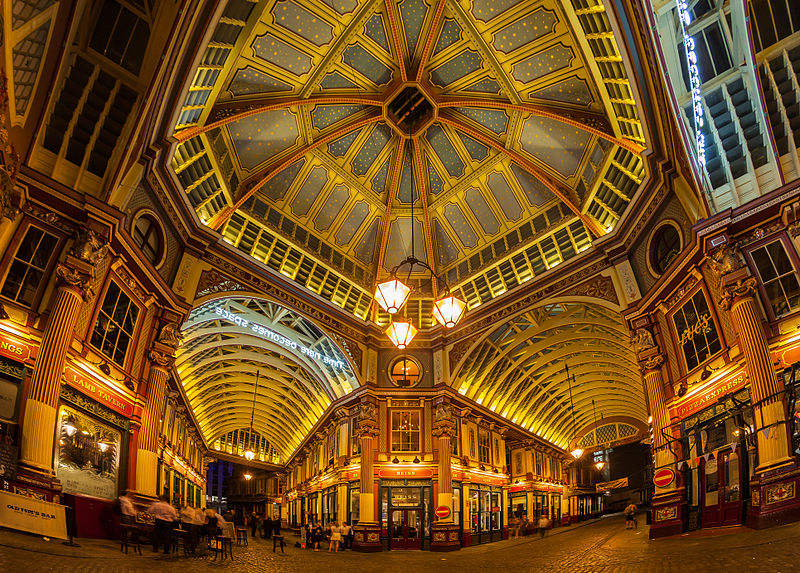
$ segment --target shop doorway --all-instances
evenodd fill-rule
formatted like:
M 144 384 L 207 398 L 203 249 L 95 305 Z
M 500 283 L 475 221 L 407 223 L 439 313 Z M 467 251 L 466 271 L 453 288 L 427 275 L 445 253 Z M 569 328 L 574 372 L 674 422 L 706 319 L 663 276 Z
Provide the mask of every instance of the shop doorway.
M 738 452 L 729 450 L 724 452 L 718 452 L 714 458 L 710 457 L 703 464 L 701 475 L 702 479 L 701 490 L 703 494 L 702 507 L 702 524 L 703 528 L 742 524 L 742 498 L 741 485 L 743 480 L 741 459 Z
M 391 513 L 390 528 L 391 526 L 391 550 L 397 550 L 403 549 L 412 550 L 417 550 L 421 549 L 421 509 L 394 509 Z

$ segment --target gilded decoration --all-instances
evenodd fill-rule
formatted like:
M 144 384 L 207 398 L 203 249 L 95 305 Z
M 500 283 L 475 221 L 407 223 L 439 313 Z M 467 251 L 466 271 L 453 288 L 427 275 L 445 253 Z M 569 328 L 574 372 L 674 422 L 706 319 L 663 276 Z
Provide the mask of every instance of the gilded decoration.
M 169 369 L 175 361 L 174 357 L 165 353 L 155 350 L 150 350 L 148 356 L 150 360 L 155 366 L 160 367 L 164 369 Z
M 668 507 L 656 509 L 655 514 L 655 521 L 666 521 L 676 519 L 677 515 L 677 509 L 673 506 Z
M 369 419 L 363 419 L 359 421 L 358 426 L 355 431 L 355 435 L 360 439 L 370 438 L 371 439 L 376 439 L 380 434 L 379 424 L 375 420 Z
M 712 252 L 708 257 L 711 265 L 718 277 L 722 277 L 743 267 L 744 263 L 741 258 L 738 245 L 729 242 Z
M 202 271 L 199 281 L 196 294 L 196 299 L 207 295 L 224 292 L 246 291 L 247 289 L 237 282 L 224 275 L 215 269 Z
M 795 498 L 795 482 L 793 481 L 767 487 L 765 490 L 765 503 L 768 504 L 786 501 Z
M 749 277 L 745 279 L 740 279 L 728 286 L 723 288 L 721 297 L 719 303 L 720 308 L 725 311 L 730 310 L 735 298 L 751 296 L 756 291 L 757 283 L 755 277 Z
M 760 490 L 758 489 L 753 489 L 751 492 L 751 502 L 753 506 L 759 506 L 760 504 Z
M 91 280 L 91 276 L 60 262 L 56 265 L 55 274 L 60 283 L 76 289 L 79 291 L 84 301 L 87 302 L 95 295 L 92 287 L 88 285 Z
M 1 73 L 0 78 L 0 217 L 12 219 L 19 213 L 20 195 L 16 189 L 16 182 L 19 166 L 19 156 L 14 147 L 9 141 L 9 136 L 6 124 L 8 117 L 8 96 L 5 73 Z
M 82 261 L 87 263 L 93 267 L 98 264 L 101 260 L 107 256 L 109 247 L 106 239 L 98 233 L 91 229 L 82 227 L 76 232 L 70 254 Z
M 658 354 L 651 357 L 647 358 L 641 362 L 641 366 L 643 373 L 659 370 L 664 363 L 664 358 L 662 354 Z
M 90 399 L 68 386 L 63 384 L 60 391 L 60 398 L 100 418 L 121 429 L 127 429 L 128 419 L 120 415 Z
M 610 277 L 606 276 L 600 275 L 560 294 L 560 296 L 584 296 L 597 298 L 611 302 L 618 305 L 619 301 L 613 281 Z
M 452 421 L 444 420 L 437 420 L 433 425 L 432 431 L 432 435 L 436 438 L 449 438 L 455 435 L 456 431 L 455 425 Z
M 162 327 L 158 340 L 161 343 L 174 349 L 177 349 L 180 345 L 183 337 L 180 330 L 180 326 L 176 323 L 168 323 Z
M 655 345 L 652 333 L 647 328 L 638 328 L 633 334 L 631 338 L 631 343 L 636 353 L 639 353 L 655 347 Z

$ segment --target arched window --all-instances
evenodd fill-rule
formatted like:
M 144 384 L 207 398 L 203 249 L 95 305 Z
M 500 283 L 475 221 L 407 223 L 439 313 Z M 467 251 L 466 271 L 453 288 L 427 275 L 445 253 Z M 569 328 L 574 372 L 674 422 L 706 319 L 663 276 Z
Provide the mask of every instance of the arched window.
M 681 237 L 677 228 L 670 224 L 665 224 L 656 230 L 651 241 L 650 256 L 650 263 L 653 270 L 659 275 L 663 274 L 680 252 L 681 246 Z
M 133 237 L 134 241 L 141 250 L 147 259 L 154 265 L 158 265 L 162 258 L 163 246 L 162 231 L 160 225 L 152 215 L 148 214 L 142 214 L 134 221 Z

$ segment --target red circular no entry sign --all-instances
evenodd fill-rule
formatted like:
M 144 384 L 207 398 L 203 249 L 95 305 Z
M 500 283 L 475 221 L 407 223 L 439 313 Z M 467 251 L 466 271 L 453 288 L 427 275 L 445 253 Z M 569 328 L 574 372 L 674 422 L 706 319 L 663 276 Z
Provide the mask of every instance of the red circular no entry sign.
M 449 507 L 445 506 L 440 506 L 436 508 L 435 513 L 436 517 L 440 519 L 445 519 L 451 515 L 451 511 Z
M 675 477 L 675 474 L 673 470 L 668 468 L 663 468 L 655 472 L 653 479 L 654 484 L 659 487 L 663 488 L 669 486 L 673 481 Z

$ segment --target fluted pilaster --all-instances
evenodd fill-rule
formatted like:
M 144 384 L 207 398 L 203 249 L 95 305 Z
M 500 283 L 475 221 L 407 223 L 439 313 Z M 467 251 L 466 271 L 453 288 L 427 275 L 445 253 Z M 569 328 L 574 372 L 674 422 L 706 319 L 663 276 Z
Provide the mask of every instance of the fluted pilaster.
M 357 430 L 360 443 L 361 451 L 360 486 L 360 523 L 375 523 L 374 490 L 374 450 L 373 441 L 379 436 L 379 430 L 378 425 L 373 419 L 365 419 L 360 422 Z
M 437 506 L 447 506 L 451 511 L 450 516 L 444 519 L 440 519 L 438 523 L 452 523 L 452 482 L 451 459 L 451 438 L 455 430 L 455 425 L 448 421 L 437 421 L 433 427 L 433 436 L 437 439 L 438 457 L 438 501 Z

